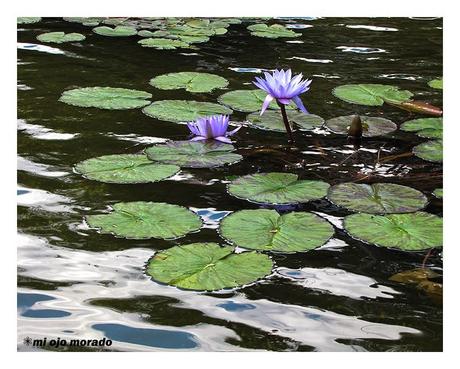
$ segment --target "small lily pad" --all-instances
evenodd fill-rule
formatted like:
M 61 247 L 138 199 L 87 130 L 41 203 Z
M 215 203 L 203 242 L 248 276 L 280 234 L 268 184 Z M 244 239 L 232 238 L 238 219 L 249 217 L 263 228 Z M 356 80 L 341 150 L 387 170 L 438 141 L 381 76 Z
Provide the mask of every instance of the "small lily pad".
M 153 48 L 163 50 L 182 48 L 190 48 L 190 44 L 186 42 L 180 40 L 163 38 L 148 38 L 140 40 L 139 39 L 138 43 L 145 47 Z
M 228 185 L 228 191 L 232 196 L 258 203 L 269 204 L 294 204 L 319 199 L 326 196 L 329 186 L 326 182 L 314 180 L 299 180 L 297 174 L 271 172 L 273 173 L 262 173 L 244 176 L 238 178 Z
M 363 137 L 370 137 L 381 136 L 392 132 L 397 129 L 397 125 L 390 120 L 384 118 L 378 117 L 374 117 L 360 116 L 362 123 L 363 129 L 362 133 Z M 349 115 L 347 116 L 342 116 L 334 118 L 327 120 L 325 124 L 328 129 L 334 133 L 342 135 L 347 135 L 350 126 L 355 115 Z
M 421 118 L 404 122 L 400 127 L 401 130 L 406 131 L 413 132 L 417 132 L 418 136 L 426 138 L 430 138 L 441 139 L 443 135 L 443 118 Z
M 433 193 L 436 198 L 441 199 L 443 198 L 443 190 L 442 188 L 438 188 L 434 190 Z
M 415 212 L 417 213 L 383 215 L 361 214 L 355 214 L 345 217 L 344 222 L 345 230 L 353 237 L 362 241 L 379 246 L 399 249 L 405 251 L 418 251 L 442 246 L 442 218 L 425 212 Z
M 381 106 L 385 101 L 402 102 L 409 100 L 413 95 L 410 91 L 404 90 L 400 90 L 398 87 L 390 85 L 374 84 L 350 84 L 348 85 L 344 85 L 334 88 L 332 92 L 334 96 L 347 102 L 361 105 L 372 106 Z
M 403 213 L 414 212 L 423 208 L 427 205 L 428 201 L 425 195 L 421 192 L 410 187 L 388 183 L 375 183 L 371 185 L 354 183 L 342 183 L 329 188 L 328 199 L 335 204 L 357 212 L 362 212 L 376 214 Z
M 291 38 L 300 37 L 302 33 L 297 33 L 291 30 L 280 24 L 274 24 L 269 26 L 266 24 L 262 24 L 261 23 L 257 24 L 251 25 L 246 28 L 251 31 L 251 35 L 259 37 L 270 38 L 274 39 L 279 38 Z
M 81 174 L 86 178 L 93 180 L 109 183 L 146 183 L 159 181 L 175 175 L 180 169 L 178 166 L 161 164 L 152 162 L 144 155 L 120 154 L 122 155 L 109 155 L 88 159 L 77 164 L 75 168 L 77 172 Z
M 47 33 L 41 34 L 37 36 L 37 39 L 42 42 L 60 43 L 71 42 L 76 42 L 80 41 L 85 40 L 85 36 L 79 33 L 70 33 L 66 34 L 63 32 L 51 32 Z
M 186 122 L 193 121 L 201 117 L 223 114 L 224 115 L 232 114 L 232 110 L 224 106 L 218 104 L 206 102 L 179 100 L 162 100 L 160 101 L 156 101 L 142 110 L 147 115 L 161 120 L 173 122 Z
M 39 22 L 43 18 L 39 17 L 17 17 L 17 24 L 30 24 Z
M 185 168 L 209 168 L 221 166 L 227 164 L 232 164 L 242 160 L 242 156 L 232 152 L 235 148 L 231 145 L 213 141 L 209 142 L 177 141 L 173 141 L 162 144 L 158 144 L 146 149 L 145 152 L 150 160 L 157 161 L 162 163 L 175 164 Z
M 428 85 L 433 88 L 438 89 L 443 89 L 443 79 L 441 78 L 439 79 L 435 79 L 428 82 Z
M 256 210 L 244 210 L 238 211 L 227 216 L 222 220 L 219 230 L 221 236 L 230 242 L 243 248 L 287 253 L 308 251 L 324 245 L 334 234 L 334 230 L 331 224 L 322 218 L 312 213 L 304 212 L 292 212 L 281 216 L 276 210 L 260 209 Z
M 122 88 L 102 87 L 86 87 L 65 91 L 60 98 L 59 101 L 71 105 L 83 107 L 94 107 L 103 109 L 116 110 L 138 108 L 148 105 L 150 102 L 145 100 L 153 97 L 150 93 L 142 91 Z
M 197 231 L 201 228 L 202 222 L 200 217 L 186 208 L 180 206 L 165 203 L 145 202 L 121 202 L 113 205 L 113 211 L 107 214 L 93 215 L 87 216 L 86 220 L 91 228 L 100 228 L 101 233 L 106 233 L 121 237 L 133 239 L 146 239 L 150 238 L 169 239 L 174 239 L 179 238 L 191 232 Z
M 147 272 L 154 280 L 181 288 L 194 290 L 211 291 L 237 287 L 254 282 L 270 274 L 273 267 L 273 261 L 266 255 L 255 252 L 234 253 L 234 248 L 229 246 L 221 246 L 216 243 L 195 243 L 180 246 L 176 246 L 156 254 L 149 262 Z
M 219 88 L 223 88 L 227 86 L 229 82 L 225 78 L 209 73 L 187 72 L 180 72 L 176 73 L 172 73 L 158 76 L 150 80 L 150 84 L 155 87 L 160 89 L 167 90 L 179 89 L 183 88 L 189 92 L 210 92 L 215 89 Z
M 85 26 L 89 26 L 93 27 L 98 26 L 101 22 L 105 20 L 107 18 L 99 17 L 64 17 L 63 19 L 68 22 L 72 22 L 79 23 Z
M 137 34 L 137 32 L 136 28 L 128 26 L 117 26 L 113 28 L 106 26 L 101 26 L 93 29 L 93 32 L 100 35 L 104 36 L 115 37 L 126 37 L 133 36 Z
M 228 92 L 222 95 L 218 98 L 218 102 L 227 106 L 235 110 L 243 112 L 251 112 L 260 111 L 263 103 L 267 94 L 266 92 L 259 89 L 255 89 L 253 90 L 236 90 Z M 278 105 L 274 100 L 269 105 L 269 109 L 279 109 Z M 292 103 L 286 106 L 287 109 L 294 109 L 295 105 Z
M 412 151 L 418 157 L 424 160 L 432 162 L 443 162 L 443 142 L 440 140 L 434 140 L 432 141 L 428 141 L 420 144 L 414 147 Z
M 281 113 L 280 111 L 276 111 L 266 110 L 262 116 L 257 112 L 249 114 L 246 118 L 251 127 L 269 130 L 271 131 L 284 132 L 286 131 Z M 307 131 L 312 130 L 323 125 L 324 119 L 318 115 L 310 114 L 306 114 L 302 112 L 294 111 L 287 111 L 287 117 L 293 130 Z

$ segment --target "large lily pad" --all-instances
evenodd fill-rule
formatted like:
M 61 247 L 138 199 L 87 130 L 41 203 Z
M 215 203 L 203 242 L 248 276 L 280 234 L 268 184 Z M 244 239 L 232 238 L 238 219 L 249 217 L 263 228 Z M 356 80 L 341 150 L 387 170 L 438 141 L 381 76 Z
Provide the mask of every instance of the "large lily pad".
M 85 36 L 79 33 L 69 33 L 67 34 L 63 32 L 51 32 L 47 33 L 41 34 L 37 36 L 37 39 L 42 42 L 60 43 L 71 42 L 75 42 L 85 40 Z
M 150 102 L 145 100 L 152 97 L 150 93 L 142 91 L 122 88 L 102 87 L 86 87 L 65 91 L 60 98 L 59 101 L 72 105 L 83 107 L 94 107 L 104 109 L 114 110 L 138 108 L 148 105 Z
M 260 111 L 263 103 L 267 94 L 267 93 L 259 89 L 255 89 L 251 90 L 236 90 L 228 92 L 222 95 L 218 98 L 218 102 L 222 104 L 226 105 L 235 110 L 243 112 L 251 112 Z M 276 101 L 272 101 L 269 105 L 269 109 L 279 109 Z M 285 107 L 289 109 L 294 109 L 295 105 L 292 103 Z
M 90 227 L 100 228 L 101 233 L 106 233 L 121 237 L 133 239 L 146 239 L 150 238 L 171 239 L 175 239 L 183 236 L 191 232 L 197 231 L 201 228 L 202 222 L 199 216 L 187 209 L 181 206 L 164 203 L 146 202 L 123 202 L 113 205 L 112 213 L 97 215 L 90 215 L 86 219 Z
M 334 234 L 334 230 L 331 224 L 322 218 L 312 213 L 304 212 L 293 212 L 282 215 L 278 214 L 276 210 L 260 209 L 255 210 L 244 210 L 238 211 L 229 215 L 222 220 L 219 230 L 221 236 L 230 242 L 236 245 L 244 248 L 269 251 L 276 251 L 285 253 L 300 252 L 305 252 L 324 245 Z
M 409 100 L 413 95 L 410 91 L 402 90 L 395 86 L 378 84 L 351 84 L 347 85 L 344 85 L 334 88 L 332 92 L 336 97 L 350 103 L 371 106 L 381 106 L 385 101 L 402 102 Z
M 163 38 L 144 38 L 146 39 L 139 40 L 138 43 L 145 47 L 153 48 L 163 50 L 182 48 L 190 48 L 190 44 L 186 42 L 180 40 Z
M 285 132 L 286 130 L 281 113 L 280 111 L 272 111 L 268 110 L 261 116 L 257 112 L 249 114 L 246 119 L 250 126 L 257 128 L 280 132 Z M 306 114 L 302 112 L 294 111 L 287 111 L 288 119 L 293 130 L 307 131 L 312 130 L 323 125 L 324 119 L 319 116 L 312 114 Z
M 228 191 L 232 196 L 258 203 L 271 204 L 292 204 L 306 202 L 324 197 L 327 193 L 329 186 L 326 182 L 314 180 L 299 180 L 297 174 L 272 172 L 273 173 L 262 173 L 244 176 L 238 178 L 228 185 Z
M 401 130 L 406 131 L 413 132 L 417 132 L 418 136 L 426 138 L 442 138 L 443 134 L 443 118 L 421 118 L 404 122 L 400 127 Z
M 371 185 L 354 183 L 342 183 L 329 188 L 328 199 L 337 205 L 344 207 L 353 211 L 377 214 L 400 213 L 414 212 L 423 208 L 427 205 L 428 201 L 426 197 L 422 192 L 406 186 L 388 183 L 376 183 Z
M 147 268 L 147 272 L 154 280 L 184 289 L 213 291 L 228 288 L 238 287 L 255 281 L 271 273 L 273 264 L 270 258 L 266 255 L 254 252 L 246 252 L 235 254 L 233 247 L 227 246 L 222 247 L 215 243 L 195 243 L 180 246 L 176 246 L 156 254 L 150 261 Z
M 201 117 L 223 114 L 227 115 L 232 113 L 232 110 L 224 106 L 218 104 L 206 102 L 179 100 L 163 100 L 159 101 L 156 101 L 142 110 L 147 115 L 161 120 L 173 122 L 186 122 L 193 121 Z
M 126 37 L 133 36 L 137 34 L 137 32 L 136 28 L 128 26 L 117 26 L 113 28 L 106 26 L 101 26 L 93 29 L 93 32 L 100 35 L 104 36 L 117 37 Z
M 39 22 L 43 18 L 39 17 L 17 17 L 17 24 L 30 24 Z
M 75 168 L 77 172 L 81 174 L 86 178 L 93 180 L 109 183 L 146 183 L 159 181 L 170 177 L 180 171 L 180 166 L 154 163 L 144 155 L 120 154 L 122 155 L 109 155 L 88 159 L 77 164 Z
M 300 37 L 302 33 L 297 33 L 291 30 L 280 24 L 274 24 L 269 26 L 266 24 L 262 24 L 255 24 L 247 27 L 248 30 L 251 31 L 251 35 L 260 37 L 276 39 L 274 38 L 289 38 Z
M 232 152 L 235 148 L 231 145 L 213 141 L 209 142 L 177 141 L 174 141 L 163 144 L 158 144 L 146 149 L 146 153 L 149 159 L 163 163 L 174 164 L 187 168 L 208 168 L 221 166 L 227 164 L 232 164 L 242 160 L 242 156 Z
M 404 251 L 418 251 L 442 246 L 442 218 L 425 212 L 415 212 L 417 213 L 383 215 L 383 216 L 368 214 L 355 214 L 345 217 L 344 222 L 345 230 L 353 237 L 362 241 L 379 246 L 400 249 Z
M 443 89 L 443 79 L 441 78 L 439 79 L 435 79 L 428 82 L 428 85 L 433 88 L 438 89 Z
M 158 76 L 150 80 L 150 84 L 155 87 L 160 89 L 167 90 L 179 89 L 183 88 L 189 92 L 210 92 L 214 89 L 226 87 L 229 83 L 225 78 L 209 73 L 187 72 L 180 72 L 176 73 L 172 73 Z
M 392 132 L 397 129 L 397 125 L 390 120 L 384 118 L 378 117 L 374 117 L 360 116 L 363 128 L 363 132 L 362 133 L 363 137 L 371 137 L 384 135 Z M 347 116 L 342 116 L 330 119 L 326 121 L 325 126 L 334 133 L 343 135 L 347 135 L 350 126 L 355 115 L 349 115 Z
M 424 160 L 432 162 L 443 162 L 443 144 L 442 140 L 434 140 L 432 141 L 424 142 L 414 147 L 412 151 L 418 157 Z

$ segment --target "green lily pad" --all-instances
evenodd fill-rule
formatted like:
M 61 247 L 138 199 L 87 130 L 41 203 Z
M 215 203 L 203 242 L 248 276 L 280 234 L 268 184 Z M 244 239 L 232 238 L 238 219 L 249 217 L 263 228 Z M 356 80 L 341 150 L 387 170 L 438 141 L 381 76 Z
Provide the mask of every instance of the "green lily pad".
M 189 44 L 200 43 L 204 43 L 209 41 L 209 37 L 205 36 L 198 36 L 192 35 L 194 36 L 184 35 L 177 35 L 178 39 L 183 42 L 185 42 Z
M 79 23 L 85 26 L 89 26 L 93 27 L 98 26 L 101 22 L 105 20 L 107 18 L 99 17 L 64 17 L 63 19 L 68 22 L 72 22 Z
M 381 136 L 392 132 L 397 129 L 397 125 L 390 120 L 384 118 L 378 117 L 374 117 L 360 116 L 363 128 L 363 132 L 362 133 L 363 137 L 370 137 Z M 347 135 L 350 126 L 355 115 L 349 115 L 347 116 L 342 116 L 330 119 L 325 122 L 326 127 L 331 131 L 336 134 Z
M 138 43 L 142 45 L 144 47 L 148 47 L 162 50 L 182 48 L 190 48 L 190 44 L 186 42 L 180 40 L 163 38 L 147 38 L 145 39 L 139 40 Z
M 410 187 L 388 183 L 376 183 L 371 185 L 354 183 L 342 183 L 329 188 L 328 199 L 335 204 L 346 208 L 353 211 L 377 214 L 400 213 L 414 212 L 423 208 L 427 205 L 428 201 L 423 193 Z
M 60 43 L 69 42 L 75 42 L 85 40 L 86 38 L 85 36 L 79 33 L 70 33 L 66 34 L 63 32 L 51 32 L 47 33 L 41 34 L 37 36 L 37 39 L 42 42 Z
M 267 94 L 266 92 L 259 89 L 255 89 L 253 90 L 236 90 L 228 92 L 222 95 L 218 98 L 218 102 L 227 106 L 235 110 L 243 112 L 251 112 L 260 111 L 263 103 Z M 279 109 L 278 104 L 273 100 L 269 105 L 269 109 Z M 292 103 L 286 106 L 287 109 L 294 109 L 295 105 Z
M 161 164 L 152 162 L 144 155 L 120 154 L 122 155 L 109 155 L 88 159 L 77 164 L 75 168 L 77 172 L 81 174 L 86 178 L 107 183 L 146 183 L 159 181 L 175 175 L 181 169 L 178 166 Z
M 251 35 L 259 37 L 270 38 L 274 39 L 279 38 L 291 38 L 300 37 L 302 33 L 297 33 L 291 30 L 280 24 L 274 24 L 269 26 L 266 24 L 257 24 L 251 25 L 246 28 L 251 31 Z
M 374 106 L 381 106 L 385 101 L 402 102 L 409 100 L 413 95 L 410 91 L 402 90 L 395 86 L 378 84 L 350 84 L 348 85 L 344 85 L 334 88 L 332 92 L 334 96 L 347 102 L 361 105 Z
M 201 228 L 202 222 L 200 217 L 186 208 L 180 206 L 165 203 L 145 202 L 121 202 L 113 205 L 113 211 L 107 214 L 93 215 L 87 216 L 86 220 L 90 227 L 99 228 L 101 233 L 112 234 L 119 237 L 134 239 L 146 239 L 150 238 L 169 239 L 174 239 L 179 238 L 191 232 L 197 231 Z
M 251 127 L 280 132 L 284 132 L 286 131 L 281 113 L 280 111 L 276 111 L 266 110 L 262 116 L 256 112 L 249 114 L 246 118 Z M 322 117 L 312 114 L 307 114 L 297 111 L 287 111 L 288 119 L 293 130 L 307 131 L 312 130 L 323 125 L 324 121 Z
M 326 182 L 314 180 L 299 180 L 297 174 L 271 172 L 273 173 L 262 173 L 244 176 L 238 178 L 228 185 L 228 191 L 230 195 L 253 202 L 267 204 L 294 204 L 319 199 L 326 195 L 330 185 Z
M 405 251 L 418 251 L 442 246 L 442 218 L 425 212 L 415 212 L 417 213 L 383 215 L 361 214 L 355 214 L 345 217 L 344 222 L 345 230 L 353 237 L 362 241 L 379 246 L 399 249 Z
M 232 243 L 243 248 L 287 253 L 308 251 L 323 245 L 333 236 L 334 230 L 331 224 L 322 218 L 312 213 L 304 212 L 293 212 L 282 215 L 278 214 L 276 210 L 260 209 L 255 210 L 244 210 L 238 211 L 227 216 L 221 221 L 219 232 L 222 237 Z
M 139 31 L 138 32 L 138 36 L 143 37 L 149 38 L 150 37 L 157 37 L 155 33 L 158 31 L 153 32 L 149 30 L 141 30 Z M 162 30 L 161 32 L 163 32 Z M 161 37 L 163 37 L 162 35 Z M 167 35 L 167 32 L 166 33 Z
M 168 28 L 168 32 L 171 34 L 175 35 L 192 36 L 206 36 L 206 37 L 215 35 L 216 34 L 215 30 L 210 29 L 206 28 L 196 28 L 185 25 L 176 25 L 176 26 Z
M 86 87 L 65 91 L 60 98 L 59 101 L 71 105 L 83 107 L 94 107 L 103 109 L 116 110 L 138 108 L 148 105 L 150 102 L 145 100 L 153 97 L 150 93 L 142 91 L 122 88 L 102 87 Z
M 400 127 L 401 130 L 406 131 L 413 132 L 417 132 L 418 137 L 431 138 L 442 138 L 443 134 L 443 118 L 421 118 L 404 122 Z
M 432 162 L 443 162 L 443 142 L 440 140 L 434 140 L 432 141 L 428 141 L 420 144 L 414 147 L 412 151 L 416 156 L 424 160 Z
M 442 188 L 438 188 L 434 190 L 433 193 L 436 198 L 441 199 L 443 198 L 443 190 Z
M 117 26 L 113 28 L 106 26 L 101 26 L 93 29 L 93 32 L 100 35 L 104 36 L 117 37 L 126 37 L 133 36 L 137 34 L 137 32 L 136 28 L 128 26 Z
M 183 88 L 189 92 L 210 92 L 215 89 L 219 88 L 223 88 L 227 86 L 229 82 L 225 78 L 209 73 L 187 72 L 180 72 L 174 73 L 160 75 L 150 80 L 150 84 L 155 87 L 160 89 L 167 90 L 179 89 Z
M 438 89 L 443 89 L 443 79 L 441 78 L 439 79 L 435 79 L 428 82 L 428 85 L 433 88 Z
M 235 146 L 214 141 L 209 142 L 177 141 L 173 141 L 162 144 L 155 145 L 145 150 L 148 157 L 151 160 L 169 164 L 175 164 L 185 168 L 208 168 L 221 166 L 227 164 L 232 164 L 242 160 L 242 156 L 232 152 Z
M 39 17 L 17 17 L 17 24 L 30 24 L 39 22 L 43 18 Z
M 255 252 L 234 253 L 234 248 L 229 246 L 220 246 L 216 243 L 193 243 L 174 247 L 158 253 L 150 260 L 146 272 L 156 281 L 186 289 L 205 291 L 212 291 L 241 286 L 258 280 L 270 274 L 273 267 L 273 261 L 266 255 Z
M 224 115 L 232 114 L 232 110 L 218 104 L 206 102 L 179 100 L 163 100 L 159 101 L 156 101 L 142 110 L 147 115 L 161 120 L 173 122 L 186 122 L 193 121 L 201 117 L 223 114 Z

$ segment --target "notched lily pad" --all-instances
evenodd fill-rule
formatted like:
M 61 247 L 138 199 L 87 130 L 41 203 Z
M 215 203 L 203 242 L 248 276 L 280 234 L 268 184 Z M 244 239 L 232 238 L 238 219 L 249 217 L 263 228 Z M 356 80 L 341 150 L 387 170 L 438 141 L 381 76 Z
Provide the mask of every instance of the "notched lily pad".
M 443 79 L 441 78 L 437 79 L 435 79 L 428 82 L 428 85 L 433 88 L 438 89 L 443 89 Z
M 271 259 L 266 255 L 255 252 L 234 253 L 234 248 L 229 246 L 221 246 L 216 243 L 193 243 L 174 247 L 158 253 L 150 260 L 146 272 L 156 281 L 185 289 L 205 291 L 212 291 L 237 287 L 254 282 L 270 274 L 273 267 Z
M 257 128 L 280 132 L 284 132 L 286 131 L 281 113 L 282 112 L 266 110 L 262 116 L 257 112 L 249 114 L 246 119 L 250 126 Z M 323 125 L 324 119 L 319 116 L 312 114 L 306 114 L 302 112 L 294 111 L 287 111 L 287 115 L 292 129 L 295 130 L 305 131 L 312 130 Z
M 86 178 L 107 183 L 118 183 L 122 184 L 133 183 L 143 183 L 156 182 L 171 177 L 180 171 L 180 167 L 173 165 L 167 165 L 158 163 L 154 163 L 144 155 L 120 154 L 122 155 L 109 155 L 88 159 L 77 164 L 75 168 L 77 172 L 81 174 Z
M 312 180 L 299 180 L 297 174 L 271 172 L 273 173 L 262 173 L 244 176 L 238 178 L 228 185 L 228 191 L 232 196 L 258 203 L 269 204 L 294 204 L 319 199 L 325 196 L 329 187 L 328 183 L 322 181 Z
M 362 122 L 363 130 L 362 137 L 370 137 L 381 136 L 392 132 L 397 129 L 397 125 L 390 120 L 384 118 L 378 117 L 374 117 L 360 116 Z M 336 134 L 347 135 L 350 126 L 355 115 L 349 115 L 347 116 L 342 116 L 334 118 L 327 120 L 325 124 L 327 128 L 331 131 Z
M 351 236 L 364 242 L 378 246 L 399 249 L 405 251 L 418 251 L 442 246 L 442 218 L 425 212 L 415 212 L 417 213 L 381 215 L 361 214 L 355 214 L 345 217 L 344 222 L 344 228 Z
M 101 26 L 93 29 L 93 32 L 100 35 L 104 36 L 115 37 L 126 37 L 133 36 L 137 34 L 137 32 L 136 28 L 128 26 L 117 26 L 113 28 L 106 26 Z
M 150 80 L 150 84 L 155 87 L 160 89 L 167 90 L 179 89 L 183 88 L 189 92 L 210 92 L 215 89 L 219 88 L 223 88 L 227 86 L 229 82 L 225 78 L 209 73 L 187 72 L 179 72 L 177 73 L 171 73 L 163 75 L 160 75 Z
M 297 33 L 287 28 L 283 25 L 279 24 L 274 24 L 269 26 L 266 24 L 259 23 L 257 24 L 251 25 L 246 28 L 251 31 L 251 35 L 259 37 L 270 38 L 274 39 L 279 38 L 291 38 L 300 37 L 302 33 Z
M 235 110 L 243 112 L 251 112 L 260 111 L 263 103 L 267 94 L 267 93 L 259 89 L 254 89 L 252 90 L 236 90 L 228 92 L 222 95 L 218 98 L 218 102 L 227 106 Z M 268 109 L 279 109 L 278 104 L 273 100 L 269 105 Z M 286 106 L 287 109 L 294 109 L 295 105 L 292 103 Z
M 202 222 L 200 217 L 186 208 L 180 206 L 165 203 L 145 202 L 123 202 L 113 205 L 113 212 L 106 214 L 87 216 L 86 220 L 90 227 L 99 228 L 101 233 L 106 233 L 121 237 L 133 239 L 146 239 L 150 238 L 169 239 L 174 239 L 179 238 L 191 232 L 197 231 L 201 228 Z
M 171 164 L 175 164 L 185 168 L 209 168 L 221 166 L 227 164 L 233 164 L 243 159 L 241 155 L 231 152 L 235 149 L 233 145 L 212 141 L 207 142 L 179 141 L 173 141 L 163 144 L 158 144 L 146 149 L 145 152 L 150 160 Z
M 443 135 L 443 118 L 421 118 L 404 122 L 400 127 L 401 130 L 411 132 L 416 132 L 419 137 L 439 139 L 442 139 Z
M 145 39 L 139 40 L 138 42 L 141 46 L 163 50 L 182 48 L 189 48 L 191 47 L 189 43 L 180 40 L 163 38 L 147 38 Z
M 397 86 L 377 84 L 350 84 L 348 85 L 344 85 L 334 88 L 332 92 L 336 97 L 347 102 L 361 105 L 374 106 L 381 106 L 385 101 L 396 102 L 403 102 L 409 100 L 413 95 L 410 91 L 404 90 L 400 90 Z
M 412 151 L 418 157 L 424 160 L 432 162 L 443 162 L 443 142 L 440 140 L 434 140 L 432 141 L 428 141 L 420 144 L 414 147 Z
M 423 208 L 428 204 L 428 200 L 422 192 L 406 186 L 388 183 L 375 183 L 371 185 L 354 183 L 342 183 L 329 188 L 328 199 L 335 204 L 357 212 L 362 212 L 376 214 L 403 213 L 414 212 Z
M 30 24 L 39 22 L 43 18 L 39 17 L 17 17 L 17 24 Z
M 76 42 L 85 40 L 86 38 L 85 36 L 79 33 L 70 33 L 66 34 L 63 32 L 51 32 L 47 33 L 41 34 L 37 36 L 37 39 L 42 42 L 59 43 L 72 42 Z

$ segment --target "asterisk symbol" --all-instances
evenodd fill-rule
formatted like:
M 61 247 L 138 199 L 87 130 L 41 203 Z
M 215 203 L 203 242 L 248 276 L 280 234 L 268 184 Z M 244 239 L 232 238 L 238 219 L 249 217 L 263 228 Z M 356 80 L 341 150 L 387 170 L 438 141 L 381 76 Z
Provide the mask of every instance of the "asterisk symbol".
M 32 344 L 32 340 L 28 335 L 25 339 L 24 337 L 23 343 L 28 346 Z

